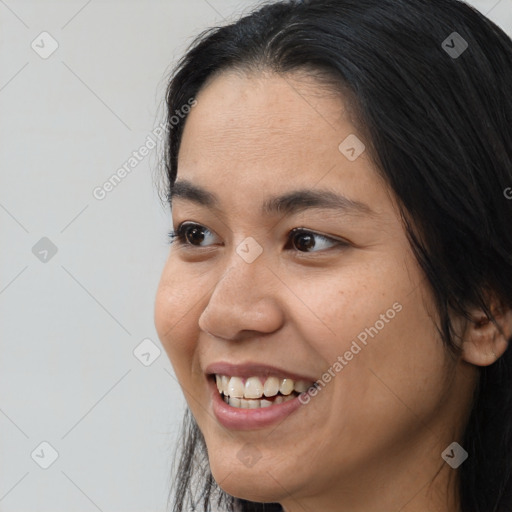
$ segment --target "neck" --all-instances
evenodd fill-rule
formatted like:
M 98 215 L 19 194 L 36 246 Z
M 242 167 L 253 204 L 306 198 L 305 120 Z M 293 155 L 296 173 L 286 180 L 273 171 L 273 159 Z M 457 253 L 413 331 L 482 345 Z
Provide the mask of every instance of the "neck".
M 300 512 L 318 510 L 326 510 L 333 512 L 460 512 L 460 505 L 458 485 L 458 471 L 452 468 L 441 458 L 441 454 L 451 442 L 432 435 L 429 442 L 418 448 L 417 440 L 411 439 L 409 443 L 403 443 L 399 453 L 381 458 L 381 464 L 374 461 L 357 471 L 352 473 L 348 479 L 346 475 L 339 475 L 325 486 L 326 491 L 307 496 L 295 496 L 282 500 L 281 504 L 286 512 Z

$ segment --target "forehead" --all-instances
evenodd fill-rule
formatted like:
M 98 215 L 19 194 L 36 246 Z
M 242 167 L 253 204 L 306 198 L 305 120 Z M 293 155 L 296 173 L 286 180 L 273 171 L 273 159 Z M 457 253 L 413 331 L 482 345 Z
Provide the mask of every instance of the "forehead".
M 303 76 L 269 74 L 261 75 L 228 72 L 215 77 L 197 96 L 197 105 L 192 110 L 186 122 L 179 158 L 188 158 L 192 153 L 215 156 L 215 160 L 228 158 L 251 162 L 275 159 L 279 162 L 302 158 L 316 159 L 327 150 L 335 156 L 344 134 L 348 135 L 354 129 L 349 122 L 341 123 L 345 105 L 340 96 L 327 91 L 325 86 Z
M 313 79 L 300 75 L 250 75 L 231 72 L 219 75 L 201 90 L 197 97 L 197 104 L 191 111 L 186 122 L 179 153 L 177 177 L 216 190 L 220 196 L 228 194 L 243 194 L 245 201 L 249 196 L 264 196 L 293 189 L 323 187 L 349 195 L 368 194 L 372 188 L 383 187 L 367 155 L 363 153 L 356 161 L 350 161 L 340 152 L 339 144 L 357 131 L 346 112 L 343 95 L 334 93 Z

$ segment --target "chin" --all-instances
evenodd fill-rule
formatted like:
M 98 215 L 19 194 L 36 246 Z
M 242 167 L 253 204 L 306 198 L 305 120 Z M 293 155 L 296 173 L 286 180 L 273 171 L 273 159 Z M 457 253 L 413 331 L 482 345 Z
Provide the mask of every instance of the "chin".
M 290 494 L 284 493 L 284 488 L 289 489 L 292 484 L 288 480 L 284 481 L 275 470 L 276 468 L 267 462 L 265 462 L 263 457 L 259 460 L 251 467 L 247 466 L 238 459 L 236 453 L 233 453 L 233 458 L 224 458 L 221 460 L 214 456 L 210 458 L 210 466 L 213 477 L 221 489 L 228 494 L 234 497 L 250 501 L 264 503 L 277 502 Z M 252 462 L 248 461 L 249 466 Z

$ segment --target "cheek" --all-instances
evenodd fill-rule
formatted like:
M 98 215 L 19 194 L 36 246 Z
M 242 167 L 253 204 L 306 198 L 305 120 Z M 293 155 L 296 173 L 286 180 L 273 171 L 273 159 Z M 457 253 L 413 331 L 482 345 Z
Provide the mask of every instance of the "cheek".
M 295 307 L 293 317 L 300 325 L 299 329 L 304 340 L 311 344 L 324 361 L 331 365 L 341 356 L 352 349 L 352 354 L 347 354 L 350 361 L 355 360 L 357 354 L 363 351 L 373 337 L 382 337 L 392 324 L 398 321 L 401 313 L 396 310 L 403 308 L 396 300 L 407 293 L 406 287 L 397 281 L 385 284 L 375 274 L 375 268 L 367 268 L 356 272 L 343 269 L 338 272 L 338 276 L 332 275 L 304 282 L 298 295 L 301 300 Z M 352 342 L 357 342 L 360 346 L 359 350 Z
M 301 330 L 305 338 L 311 341 L 317 353 L 325 363 L 324 372 L 319 380 L 325 384 L 319 392 L 338 406 L 334 408 L 326 407 L 325 426 L 328 431 L 338 433 L 341 440 L 347 437 L 361 440 L 355 451 L 349 445 L 344 452 L 344 457 L 356 459 L 365 449 L 394 442 L 417 428 L 419 421 L 432 421 L 448 389 L 449 375 L 446 350 L 436 331 L 434 322 L 429 313 L 431 299 L 423 289 L 411 282 L 409 273 L 388 270 L 378 275 L 370 272 L 358 275 L 347 273 L 343 280 L 311 284 L 304 296 L 312 298 L 312 308 L 323 322 L 309 322 L 303 317 Z
M 197 335 L 197 323 L 193 327 L 199 306 L 198 301 L 201 295 L 197 293 L 197 288 L 188 286 L 183 273 L 176 269 L 172 262 L 168 262 L 161 277 L 155 300 L 155 307 L 154 322 L 160 340 L 179 378 L 183 371 L 184 366 L 190 367 L 194 354 Z
M 339 406 L 339 412 L 333 420 L 332 428 L 342 433 L 348 429 L 355 436 L 363 439 L 366 446 L 389 446 L 416 431 L 420 425 L 432 422 L 448 391 L 449 374 L 446 364 L 446 351 L 420 298 L 415 293 L 400 298 L 400 311 L 387 309 L 395 303 L 384 300 L 381 308 L 368 306 L 364 314 L 358 315 L 355 310 L 351 316 L 358 319 L 357 323 L 352 322 L 346 332 L 351 334 L 338 343 L 339 350 L 331 355 L 334 362 L 337 354 L 342 355 L 344 360 L 334 380 L 333 399 Z M 384 313 L 384 320 L 379 316 Z
M 397 401 L 403 402 L 403 407 L 420 417 L 427 418 L 440 403 L 447 390 L 450 373 L 448 361 L 448 353 L 436 330 L 434 322 L 425 308 L 423 299 L 417 291 L 402 299 L 403 309 L 383 332 L 381 341 L 373 346 L 371 366 L 381 381 L 381 387 L 388 386 L 387 392 Z

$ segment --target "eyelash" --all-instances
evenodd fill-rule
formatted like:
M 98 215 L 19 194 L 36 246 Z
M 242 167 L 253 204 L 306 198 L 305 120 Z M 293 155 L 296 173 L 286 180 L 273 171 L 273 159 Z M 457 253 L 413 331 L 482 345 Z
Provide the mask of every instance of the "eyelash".
M 187 247 L 205 248 L 203 247 L 188 243 L 185 235 L 188 228 L 195 227 L 201 228 L 204 231 L 212 233 L 210 230 L 198 224 L 192 223 L 182 223 L 175 231 L 173 230 L 168 233 L 169 240 L 169 244 L 175 244 Z M 298 234 L 306 234 L 326 241 L 333 242 L 337 246 L 343 248 L 349 246 L 349 243 L 316 233 L 312 231 L 301 228 L 295 228 L 289 232 L 291 236 L 289 239 Z M 323 252 L 330 249 L 323 249 L 325 250 L 312 252 L 306 251 L 297 251 L 303 254 L 310 254 L 316 252 Z

